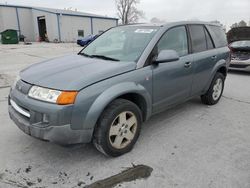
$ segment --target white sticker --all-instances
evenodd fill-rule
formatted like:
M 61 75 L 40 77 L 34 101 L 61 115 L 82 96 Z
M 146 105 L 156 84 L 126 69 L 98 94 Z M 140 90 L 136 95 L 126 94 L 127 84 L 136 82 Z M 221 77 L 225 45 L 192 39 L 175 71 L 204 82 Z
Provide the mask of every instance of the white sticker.
M 137 29 L 136 28 L 135 33 L 147 33 L 147 34 L 151 33 L 155 31 L 155 29 Z

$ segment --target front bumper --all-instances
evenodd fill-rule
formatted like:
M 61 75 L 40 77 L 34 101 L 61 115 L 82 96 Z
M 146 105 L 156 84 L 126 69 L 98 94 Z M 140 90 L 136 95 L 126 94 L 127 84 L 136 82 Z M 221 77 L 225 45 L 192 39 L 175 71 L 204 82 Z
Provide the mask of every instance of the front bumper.
M 57 105 L 36 100 L 32 99 L 27 96 L 26 91 L 21 91 L 16 88 L 11 90 L 9 98 L 9 113 L 10 117 L 14 122 L 22 131 L 31 136 L 44 140 L 54 142 L 60 144 L 66 144 L 87 143 L 91 140 L 92 134 L 93 129 L 83 129 L 73 130 L 71 126 L 71 122 L 73 105 Z M 19 83 L 19 85 L 23 86 L 24 90 L 29 87 L 27 83 Z
M 250 60 L 241 61 L 239 60 L 231 60 L 231 62 L 229 68 L 231 70 L 235 70 L 246 71 L 250 71 Z
M 43 140 L 53 142 L 60 144 L 72 144 L 83 143 L 87 142 L 87 141 L 89 137 L 92 133 L 92 131 L 84 130 L 72 130 L 70 126 L 71 125 L 54 126 L 50 126 L 43 128 L 37 127 L 33 125 L 32 125 L 19 114 L 16 111 L 10 104 L 9 106 L 9 113 L 10 117 L 19 128 L 20 129 L 25 133 L 33 137 Z

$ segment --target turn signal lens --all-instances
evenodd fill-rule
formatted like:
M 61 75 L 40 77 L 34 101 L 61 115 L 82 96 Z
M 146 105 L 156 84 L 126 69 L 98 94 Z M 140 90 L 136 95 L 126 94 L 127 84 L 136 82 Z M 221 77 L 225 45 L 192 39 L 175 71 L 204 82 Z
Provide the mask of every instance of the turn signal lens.
M 58 97 L 56 103 L 60 105 L 74 104 L 75 100 L 76 97 L 78 92 L 74 91 L 63 91 Z

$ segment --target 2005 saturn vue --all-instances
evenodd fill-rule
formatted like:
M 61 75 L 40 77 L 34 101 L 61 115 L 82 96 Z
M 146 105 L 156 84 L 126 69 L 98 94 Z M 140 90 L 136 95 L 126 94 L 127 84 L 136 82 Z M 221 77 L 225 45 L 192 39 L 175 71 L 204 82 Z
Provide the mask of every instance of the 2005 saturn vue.
M 142 123 L 151 116 L 168 108 L 196 96 L 201 96 L 201 101 L 208 105 L 214 105 L 219 101 L 222 94 L 230 60 L 230 51 L 228 47 L 224 31 L 218 25 L 202 22 L 177 22 L 164 25 L 139 24 L 115 27 L 105 32 L 76 55 L 71 55 L 35 64 L 20 72 L 20 76 L 12 87 L 9 96 L 9 113 L 11 118 L 23 132 L 37 138 L 61 144 L 87 143 L 93 142 L 97 149 L 108 156 L 118 156 L 130 151 L 133 147 L 138 138 Z

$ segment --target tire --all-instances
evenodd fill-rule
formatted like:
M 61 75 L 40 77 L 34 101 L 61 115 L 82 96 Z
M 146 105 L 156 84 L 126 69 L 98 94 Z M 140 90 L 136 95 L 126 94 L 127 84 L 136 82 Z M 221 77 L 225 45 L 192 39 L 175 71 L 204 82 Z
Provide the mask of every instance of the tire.
M 139 136 L 141 128 L 142 121 L 142 117 L 141 112 L 137 105 L 130 101 L 123 99 L 116 99 L 108 105 L 100 117 L 97 123 L 94 133 L 93 143 L 97 149 L 104 154 L 108 156 L 116 157 L 124 154 L 131 151 Z
M 201 102 L 207 105 L 213 105 L 217 104 L 221 97 L 224 89 L 224 85 L 225 77 L 222 73 L 217 72 L 214 77 L 208 90 L 205 94 L 201 96 Z M 220 83 L 220 84 L 218 83 L 219 81 Z

